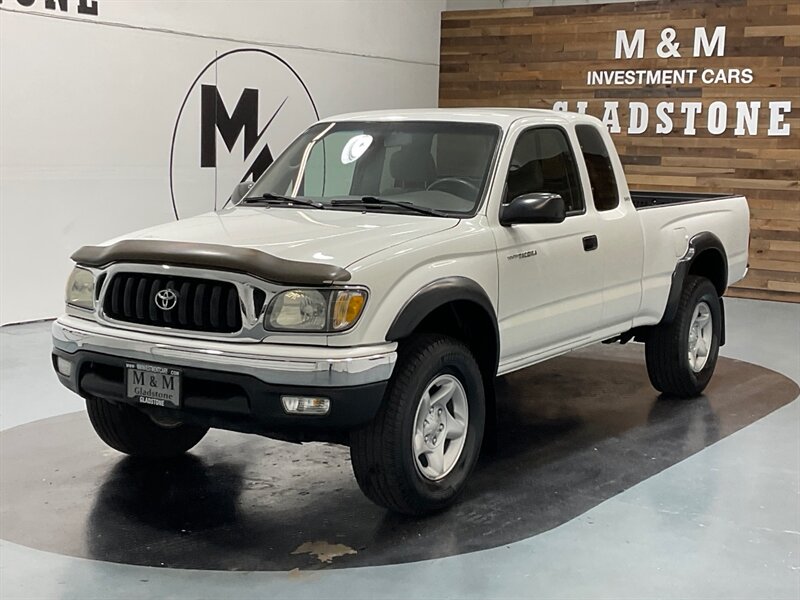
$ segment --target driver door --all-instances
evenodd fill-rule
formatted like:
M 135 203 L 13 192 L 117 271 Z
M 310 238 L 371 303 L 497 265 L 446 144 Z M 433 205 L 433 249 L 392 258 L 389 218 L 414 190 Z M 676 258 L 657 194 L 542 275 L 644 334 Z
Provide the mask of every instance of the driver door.
M 500 287 L 498 315 L 503 352 L 501 369 L 532 362 L 591 338 L 600 325 L 602 314 L 603 271 L 599 254 L 590 247 L 597 214 L 587 209 L 573 149 L 575 145 L 566 129 L 549 125 L 524 129 L 516 138 L 508 169 L 504 202 L 526 193 L 545 192 L 560 194 L 568 207 L 565 222 L 550 224 L 517 224 L 505 227 L 498 225 L 494 228 L 497 247 Z

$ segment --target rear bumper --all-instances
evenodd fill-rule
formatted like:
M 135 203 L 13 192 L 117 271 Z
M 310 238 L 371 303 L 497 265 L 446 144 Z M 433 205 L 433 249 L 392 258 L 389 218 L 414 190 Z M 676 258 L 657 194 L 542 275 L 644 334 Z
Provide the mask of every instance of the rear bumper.
M 124 365 L 132 359 L 180 368 L 182 374 L 180 410 L 137 405 L 142 411 L 202 425 L 299 441 L 326 439 L 340 441 L 341 435 L 370 421 L 378 411 L 396 359 L 396 344 L 368 348 L 344 349 L 301 346 L 282 346 L 254 343 L 215 343 L 128 332 L 118 332 L 92 322 L 72 317 L 62 317 L 53 324 L 53 363 L 60 381 L 71 390 L 86 398 L 98 398 L 114 402 L 137 404 L 127 397 Z M 325 397 L 330 399 L 330 411 L 324 416 L 293 415 L 285 413 L 281 400 L 283 395 Z M 58 357 L 71 362 L 71 373 L 65 376 L 56 366 Z

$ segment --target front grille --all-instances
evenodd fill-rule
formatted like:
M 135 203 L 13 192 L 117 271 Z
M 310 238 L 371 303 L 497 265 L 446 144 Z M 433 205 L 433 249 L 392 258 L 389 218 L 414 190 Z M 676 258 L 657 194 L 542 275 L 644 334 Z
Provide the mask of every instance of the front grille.
M 116 273 L 108 284 L 103 303 L 103 312 L 111 319 L 144 325 L 220 333 L 237 333 L 242 327 L 241 307 L 237 290 L 233 283 L 184 277 L 166 277 L 152 274 L 132 273 Z M 172 308 L 167 310 L 157 304 L 157 294 L 164 290 L 172 290 L 177 297 Z M 167 300 L 171 300 L 171 295 L 167 295 Z M 161 304 L 170 305 L 169 301 Z

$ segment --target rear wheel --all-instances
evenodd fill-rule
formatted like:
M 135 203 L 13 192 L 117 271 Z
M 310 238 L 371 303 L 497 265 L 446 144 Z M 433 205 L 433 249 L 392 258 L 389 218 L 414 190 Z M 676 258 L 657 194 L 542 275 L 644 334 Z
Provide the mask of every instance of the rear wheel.
M 103 399 L 89 398 L 86 403 L 90 420 L 98 436 L 109 446 L 123 453 L 133 456 L 153 458 L 166 458 L 181 455 L 196 445 L 207 432 L 209 428 L 177 422 L 157 423 L 144 413 L 129 405 L 109 402 Z
M 654 387 L 665 394 L 685 398 L 699 396 L 708 384 L 714 371 L 718 357 L 722 323 L 720 301 L 716 288 L 708 279 L 696 276 L 687 276 L 674 320 L 668 324 L 662 324 L 653 328 L 646 342 L 646 358 L 648 374 Z
M 355 476 L 363 492 L 375 503 L 400 513 L 418 515 L 440 510 L 453 502 L 461 491 L 478 458 L 485 422 L 485 403 L 481 373 L 475 360 L 467 347 L 459 341 L 444 336 L 427 334 L 414 337 L 403 345 L 395 372 L 387 390 L 383 405 L 371 423 L 351 435 L 351 457 Z

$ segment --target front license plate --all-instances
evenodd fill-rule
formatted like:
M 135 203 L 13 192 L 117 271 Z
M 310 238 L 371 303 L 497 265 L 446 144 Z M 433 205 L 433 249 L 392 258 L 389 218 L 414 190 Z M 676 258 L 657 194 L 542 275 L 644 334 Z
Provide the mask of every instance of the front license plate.
M 126 379 L 127 397 L 134 400 L 140 404 L 169 408 L 180 408 L 180 394 L 181 374 L 180 370 L 171 367 L 142 363 L 129 362 L 125 364 L 126 372 Z

